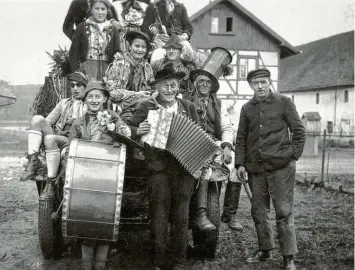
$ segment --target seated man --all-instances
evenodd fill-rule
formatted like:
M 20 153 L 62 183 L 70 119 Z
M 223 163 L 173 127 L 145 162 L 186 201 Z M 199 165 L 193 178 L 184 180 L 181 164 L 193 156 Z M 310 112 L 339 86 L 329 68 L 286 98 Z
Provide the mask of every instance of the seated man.
M 88 79 L 86 75 L 80 71 L 76 71 L 68 76 L 72 96 L 61 100 L 46 118 L 40 115 L 36 115 L 32 118 L 29 131 L 28 132 L 28 162 L 25 170 L 19 180 L 24 181 L 31 179 L 35 180 L 37 169 L 41 168 L 38 155 L 41 144 L 44 143 L 45 148 L 50 155 L 49 156 L 56 159 L 60 157 L 59 149 L 68 141 L 69 132 L 74 119 L 80 117 L 84 114 L 86 109 L 83 105 L 81 98 L 83 92 L 88 82 Z
M 156 269 L 164 268 L 165 262 L 165 255 L 168 237 L 168 223 L 170 219 L 171 228 L 170 232 L 171 240 L 171 254 L 174 260 L 172 269 L 182 269 L 186 260 L 188 217 L 190 200 L 194 190 L 195 182 L 193 177 L 187 173 L 172 155 L 164 151 L 145 151 L 145 157 L 149 171 L 148 185 L 149 195 L 149 210 L 151 221 L 151 239 L 153 247 L 153 263 Z M 150 132 L 151 126 L 147 119 L 150 110 L 157 110 L 162 107 L 169 112 L 173 112 L 186 115 L 192 120 L 198 123 L 198 118 L 196 108 L 191 102 L 176 97 L 179 92 L 179 80 L 185 77 L 185 72 L 175 72 L 173 67 L 169 66 L 157 72 L 154 84 L 159 94 L 156 98 L 152 97 L 142 102 L 128 122 L 132 130 L 132 137 L 140 137 Z
M 160 71 L 166 64 L 171 63 L 173 64 L 175 71 L 181 71 L 186 73 L 186 76 L 180 82 L 180 92 L 183 98 L 185 98 L 191 93 L 193 89 L 193 85 L 189 79 L 189 75 L 191 71 L 197 69 L 196 65 L 193 62 L 185 60 L 181 58 L 182 51 L 181 38 L 176 35 L 172 35 L 165 45 L 163 47 L 166 51 L 166 55 L 164 58 L 150 62 L 155 75 L 159 69 Z
M 96 81 L 90 81 L 87 86 L 83 95 L 83 100 L 88 108 L 87 113 L 74 121 L 70 134 L 70 139 L 78 139 L 92 141 L 99 141 L 109 143 L 113 142 L 111 137 L 105 133 L 105 130 L 113 130 L 130 138 L 131 134 L 129 126 L 124 123 L 118 114 L 110 110 L 107 110 L 107 100 L 109 99 L 110 93 L 108 90 Z M 109 245 L 107 241 L 98 241 L 84 240 L 82 243 L 82 263 L 83 269 L 92 269 L 94 250 L 95 248 L 95 269 L 105 269 L 105 267 Z M 66 147 L 66 154 L 69 154 L 69 147 Z

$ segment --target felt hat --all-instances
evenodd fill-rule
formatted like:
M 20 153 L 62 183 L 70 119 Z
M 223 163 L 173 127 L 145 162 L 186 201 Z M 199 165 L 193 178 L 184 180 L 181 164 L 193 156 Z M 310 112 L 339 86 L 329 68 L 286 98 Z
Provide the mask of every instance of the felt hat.
M 162 47 L 166 49 L 170 47 L 174 47 L 174 48 L 182 50 L 182 46 L 180 42 L 182 41 L 180 37 L 180 36 L 173 34 L 166 43 L 166 44 Z
M 150 49 L 151 50 L 150 38 L 149 37 L 146 33 L 143 32 L 138 30 L 139 31 L 130 31 L 125 34 L 125 39 L 130 43 L 136 38 L 140 38 L 146 41 L 147 49 L 147 53 Z
M 88 83 L 83 93 L 82 100 L 84 101 L 86 97 L 86 96 L 90 91 L 95 90 L 101 90 L 108 99 L 110 97 L 110 93 L 108 89 L 100 82 L 94 79 L 91 79 Z
M 88 79 L 87 75 L 82 71 L 78 70 L 68 75 L 68 80 L 70 81 L 74 81 L 79 82 L 86 86 L 88 83 Z
M 248 73 L 247 77 L 247 81 L 250 83 L 252 79 L 258 78 L 261 77 L 266 77 L 270 78 L 271 76 L 271 72 L 266 68 L 262 68 L 254 70 L 253 70 Z
M 167 79 L 175 78 L 179 80 L 183 79 L 186 75 L 186 73 L 181 71 L 180 72 L 176 72 L 174 68 L 172 63 L 167 63 L 161 70 L 157 71 L 156 75 L 155 76 L 155 81 L 151 83 L 150 84 L 150 85 L 154 85 L 157 83 Z
M 218 80 L 224 72 L 225 67 L 232 61 L 232 56 L 229 51 L 220 47 L 216 47 L 211 50 L 211 52 L 201 69 L 197 69 L 190 72 L 190 79 L 193 83 L 199 75 L 204 75 L 211 79 L 212 85 L 211 93 L 214 93 L 218 91 L 220 86 Z

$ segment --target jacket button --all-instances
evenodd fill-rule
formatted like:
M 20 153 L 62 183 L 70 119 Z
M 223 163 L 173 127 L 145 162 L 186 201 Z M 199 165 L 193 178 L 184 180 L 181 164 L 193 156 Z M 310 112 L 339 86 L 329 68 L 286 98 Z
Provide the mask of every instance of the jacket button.
M 264 125 L 260 124 L 260 128 L 264 127 L 262 126 Z
M 260 115 L 264 114 L 262 113 L 264 112 L 260 111 Z
M 258 151 L 261 152 L 261 149 L 259 147 Z

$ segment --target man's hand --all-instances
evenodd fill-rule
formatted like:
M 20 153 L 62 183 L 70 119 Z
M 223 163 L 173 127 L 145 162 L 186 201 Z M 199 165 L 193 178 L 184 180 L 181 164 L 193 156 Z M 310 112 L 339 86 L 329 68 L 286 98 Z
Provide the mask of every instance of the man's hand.
M 123 30 L 122 29 L 122 28 L 121 24 L 117 21 L 113 19 L 110 20 L 111 25 L 119 31 Z
M 182 33 L 180 36 L 180 37 L 182 40 L 183 41 L 187 41 L 189 39 L 189 35 L 186 33 Z
M 230 164 L 232 160 L 231 151 L 230 147 L 226 146 L 227 147 L 224 147 L 222 155 L 222 160 L 225 162 L 223 163 Z
M 148 121 L 149 120 L 146 120 L 141 123 L 140 123 L 136 133 L 137 136 L 141 136 L 146 134 L 149 133 L 151 125 L 150 124 Z
M 237 175 L 239 179 L 243 182 L 247 181 L 246 180 L 246 176 L 245 178 L 246 172 L 246 170 L 244 166 L 239 166 L 237 170 Z

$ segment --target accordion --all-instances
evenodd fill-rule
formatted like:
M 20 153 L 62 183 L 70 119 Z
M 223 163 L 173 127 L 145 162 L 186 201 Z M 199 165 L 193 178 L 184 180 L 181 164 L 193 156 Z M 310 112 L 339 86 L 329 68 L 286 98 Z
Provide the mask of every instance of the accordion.
M 145 142 L 154 147 L 164 149 L 171 153 L 179 162 L 191 175 L 195 175 L 203 167 L 210 162 L 214 156 L 220 152 L 220 148 L 207 133 L 204 132 L 198 125 L 182 114 L 173 113 L 169 112 L 165 109 L 160 109 L 158 110 L 150 110 L 147 119 L 151 126 L 150 132 L 147 134 L 142 136 L 141 141 Z

